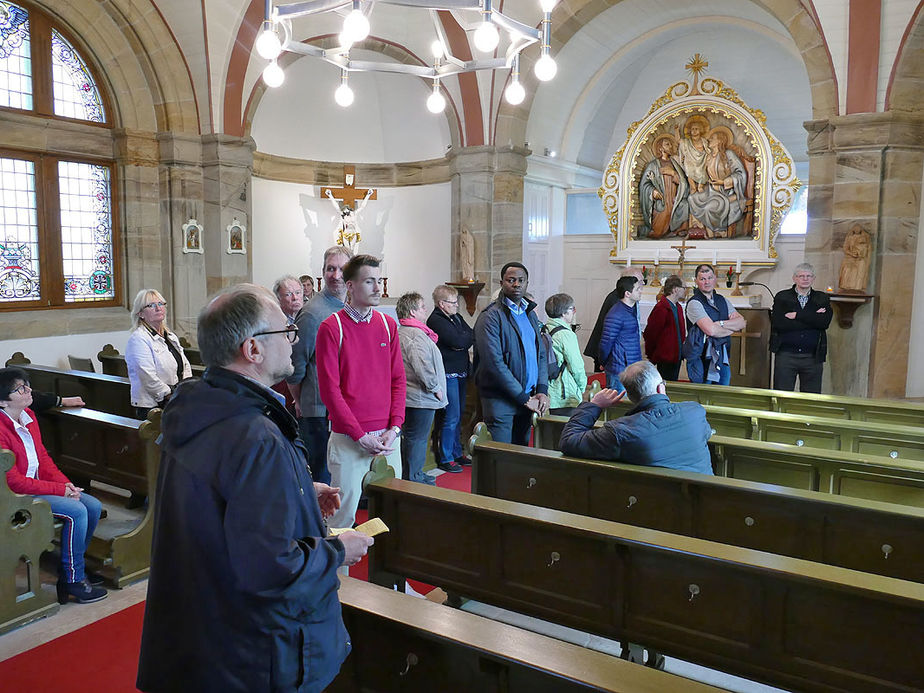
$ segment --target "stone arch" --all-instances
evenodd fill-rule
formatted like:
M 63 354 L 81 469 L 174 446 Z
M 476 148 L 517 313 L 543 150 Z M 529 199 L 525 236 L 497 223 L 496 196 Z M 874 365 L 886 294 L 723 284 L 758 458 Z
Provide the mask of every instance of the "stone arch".
M 889 110 L 920 113 L 924 108 L 924 100 L 921 96 L 924 85 L 924 0 L 919 3 L 905 31 L 893 65 L 885 100 L 885 109 Z
M 116 127 L 150 132 L 169 131 L 193 134 L 200 133 L 198 109 L 188 65 L 171 31 L 159 13 L 143 9 L 130 0 L 112 0 L 106 3 L 65 3 L 46 0 L 31 0 L 40 8 L 69 29 L 77 40 L 79 47 L 93 63 L 114 101 L 113 123 Z
M 764 9 L 782 23 L 798 48 L 808 73 L 812 99 L 813 119 L 821 119 L 837 116 L 838 86 L 832 61 L 824 36 L 814 18 L 799 0 L 749 0 Z M 536 57 L 531 53 L 521 55 L 520 75 L 528 96 L 519 106 L 512 106 L 502 100 L 497 116 L 494 144 L 523 145 L 533 97 L 539 84 L 532 71 Z M 619 0 L 579 0 L 573 3 L 560 3 L 552 14 L 553 28 L 551 40 L 554 53 L 569 41 L 598 15 L 617 4 Z

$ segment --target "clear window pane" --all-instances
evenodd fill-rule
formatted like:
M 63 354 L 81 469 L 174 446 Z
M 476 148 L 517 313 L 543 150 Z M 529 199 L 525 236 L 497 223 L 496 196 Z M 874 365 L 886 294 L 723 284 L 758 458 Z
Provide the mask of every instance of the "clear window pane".
M 28 15 L 26 10 L 16 5 L 0 0 L 0 106 L 29 110 L 33 109 L 32 90 L 32 70 Z
M 34 162 L 26 160 L 0 158 L 0 302 L 37 300 L 41 298 L 39 270 L 39 255 Z
M 83 163 L 62 161 L 58 163 L 61 225 L 61 239 L 66 302 L 107 300 L 114 297 L 112 243 L 111 186 L 109 167 Z
M 52 66 L 54 109 L 55 115 L 97 122 L 105 122 L 105 115 L 99 90 L 85 63 L 75 50 L 58 32 L 52 30 Z
M 782 223 L 780 231 L 781 235 L 805 235 L 807 228 L 807 197 L 808 187 L 803 185 L 797 192 L 793 202 Z

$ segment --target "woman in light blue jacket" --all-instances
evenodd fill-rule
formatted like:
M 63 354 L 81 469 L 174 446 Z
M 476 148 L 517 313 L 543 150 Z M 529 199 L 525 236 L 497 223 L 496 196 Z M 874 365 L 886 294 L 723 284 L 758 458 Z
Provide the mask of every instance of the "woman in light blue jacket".
M 561 371 L 558 377 L 549 382 L 550 414 L 570 415 L 572 409 L 581 403 L 587 383 L 583 357 L 580 350 L 577 337 L 572 328 L 576 315 L 573 297 L 560 292 L 546 299 L 545 309 L 548 320 L 543 329 L 549 334 L 554 352 Z

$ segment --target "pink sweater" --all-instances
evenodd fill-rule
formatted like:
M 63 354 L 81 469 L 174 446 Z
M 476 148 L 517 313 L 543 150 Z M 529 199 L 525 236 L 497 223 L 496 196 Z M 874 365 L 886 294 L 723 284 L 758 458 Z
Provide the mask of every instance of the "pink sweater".
M 322 322 L 317 335 L 316 353 L 319 389 L 321 398 L 328 410 L 332 431 L 348 435 L 354 440 L 359 440 L 365 433 L 403 425 L 406 393 L 406 379 L 396 324 L 393 319 L 375 311 L 370 322 L 355 323 L 342 309 Z M 343 329 L 342 344 L 337 319 L 338 315 Z M 383 322 L 383 316 L 388 324 L 388 332 Z

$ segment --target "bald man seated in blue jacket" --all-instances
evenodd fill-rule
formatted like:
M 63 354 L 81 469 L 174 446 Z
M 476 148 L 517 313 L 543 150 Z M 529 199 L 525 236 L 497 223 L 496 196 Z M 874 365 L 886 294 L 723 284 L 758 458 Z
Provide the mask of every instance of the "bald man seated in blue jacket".
M 703 408 L 699 403 L 690 401 L 673 403 L 667 398 L 664 381 L 654 365 L 648 361 L 639 361 L 628 366 L 619 376 L 625 392 L 604 388 L 589 401 L 579 405 L 564 428 L 560 441 L 560 448 L 564 455 L 582 458 L 619 461 L 634 464 L 664 467 L 712 475 L 711 458 L 707 444 L 712 432 Z M 637 406 L 618 419 L 608 421 L 600 428 L 593 427 L 602 410 L 621 400 L 626 394 Z

